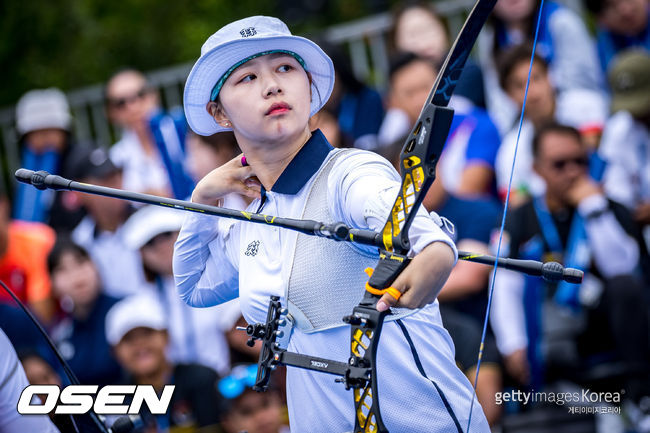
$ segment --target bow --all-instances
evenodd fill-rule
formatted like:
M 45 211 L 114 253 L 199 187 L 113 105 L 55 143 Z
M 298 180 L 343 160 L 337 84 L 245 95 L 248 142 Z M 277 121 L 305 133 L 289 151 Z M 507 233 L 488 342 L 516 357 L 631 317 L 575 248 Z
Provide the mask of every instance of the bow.
M 47 173 L 20 169 L 16 173 L 16 178 L 37 188 L 66 189 L 112 197 L 245 221 L 282 227 L 306 234 L 379 247 L 380 258 L 366 286 L 363 298 L 350 315 L 342 318 L 351 328 L 350 358 L 346 363 L 290 352 L 280 347 L 276 340 L 284 335 L 280 328 L 286 323 L 282 316 L 288 314 L 277 297 L 271 297 L 266 322 L 247 325 L 245 329 L 250 338 L 248 343 L 252 346 L 258 338 L 262 342 L 255 388 L 262 391 L 268 387 L 271 371 L 280 364 L 318 371 L 339 376 L 337 380 L 353 390 L 355 410 L 355 432 L 375 432 L 384 433 L 388 431 L 382 419 L 379 404 L 376 368 L 376 354 L 384 319 L 389 312 L 377 312 L 376 303 L 384 293 L 397 293 L 391 285 L 411 261 L 407 256 L 410 249 L 408 230 L 428 190 L 435 178 L 435 167 L 447 139 L 454 111 L 447 107 L 463 68 L 480 31 L 497 0 L 478 0 L 471 11 L 440 71 L 418 120 L 408 136 L 400 157 L 402 182 L 396 199 L 386 222 L 381 232 L 351 228 L 342 223 L 326 224 L 318 221 L 293 219 L 239 211 L 81 183 Z M 549 281 L 564 280 L 578 284 L 582 278 L 582 272 L 574 269 L 565 269 L 560 264 L 499 258 L 500 241 L 496 257 L 459 251 L 459 259 L 494 265 L 542 277 Z M 492 290 L 490 290 L 483 335 L 489 312 Z M 482 353 L 482 343 L 478 358 L 477 377 Z

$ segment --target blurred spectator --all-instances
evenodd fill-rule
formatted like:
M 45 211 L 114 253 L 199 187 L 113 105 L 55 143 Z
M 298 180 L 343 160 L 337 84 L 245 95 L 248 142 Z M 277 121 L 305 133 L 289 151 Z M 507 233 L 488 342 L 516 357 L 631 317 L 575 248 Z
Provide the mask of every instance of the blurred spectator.
M 442 62 L 450 46 L 447 28 L 441 18 L 431 5 L 422 1 L 407 1 L 401 3 L 393 14 L 393 26 L 390 36 L 393 53 L 410 52 L 420 57 L 428 59 L 437 65 Z
M 544 192 L 544 181 L 531 170 L 533 161 L 532 140 L 536 129 L 542 125 L 554 120 L 560 123 L 575 127 L 581 132 L 586 142 L 590 141 L 590 151 L 594 151 L 607 116 L 607 107 L 600 95 L 585 89 L 569 89 L 558 93 L 552 83 L 547 63 L 536 53 L 533 62 L 521 133 L 516 125 L 505 135 L 496 157 L 496 173 L 498 193 L 504 200 L 508 188 L 517 139 L 519 138 L 516 163 L 512 183 L 511 200 L 522 202 L 527 194 L 538 195 Z M 532 49 L 524 44 L 513 48 L 505 53 L 500 60 L 499 67 L 500 84 L 520 110 L 523 105 Z
M 20 361 L 30 384 L 40 384 L 55 385 L 61 387 L 62 383 L 61 379 L 49 363 L 35 351 L 19 351 L 18 354 Z
M 156 90 L 148 83 L 146 78 L 141 72 L 131 69 L 126 69 L 117 72 L 109 78 L 105 88 L 105 94 L 108 116 L 111 121 L 123 129 L 123 136 L 111 149 L 110 155 L 115 164 L 123 169 L 124 181 L 123 189 L 185 199 L 191 194 L 194 184 L 184 168 L 185 160 L 185 137 L 187 128 L 181 108 L 166 113 L 162 111 Z
M 82 384 L 93 384 L 104 385 L 118 383 L 123 375 L 119 366 L 111 354 L 110 347 L 105 339 L 104 320 L 109 309 L 116 303 L 117 299 L 102 293 L 100 279 L 96 268 L 87 251 L 63 236 L 58 239 L 48 258 L 48 267 L 52 283 L 52 291 L 60 306 L 62 312 L 50 330 L 50 334 L 60 352 Z
M 257 392 L 252 389 L 256 379 L 257 369 L 257 364 L 242 364 L 234 367 L 228 376 L 221 379 L 218 383 L 218 388 L 221 394 L 226 400 L 226 412 L 222 424 L 226 433 L 238 433 L 242 432 L 253 433 L 290 433 L 286 421 L 286 408 L 283 408 L 282 400 L 277 389 L 272 384 L 266 392 Z
M 607 162 L 607 166 L 604 177 L 604 187 L 608 195 L 631 209 L 636 220 L 644 228 L 646 243 L 650 246 L 650 66 L 650 54 L 643 50 L 631 50 L 623 53 L 615 59 L 608 76 L 612 93 L 612 117 L 607 121 L 603 135 L 600 153 Z
M 425 206 L 430 209 L 437 208 L 444 200 L 444 191 L 463 197 L 495 194 L 494 164 L 500 139 L 496 128 L 485 111 L 477 107 L 465 96 L 455 94 L 450 101 L 450 106 L 456 110 L 448 138 L 439 161 L 437 175 L 440 181 L 434 184 L 426 199 Z M 391 71 L 390 106 L 400 109 L 407 117 L 398 125 L 387 118 L 386 125 L 381 127 L 400 138 L 408 134 L 418 118 L 437 75 L 435 67 L 427 60 L 406 52 L 392 60 Z
M 193 179 L 197 182 L 213 170 L 241 154 L 241 151 L 238 146 L 233 132 L 229 131 L 217 133 L 211 136 L 202 136 L 189 131 L 187 137 L 187 168 Z M 238 194 L 228 194 L 224 199 L 223 207 L 233 209 L 245 210 L 251 199 Z
M 319 45 L 332 59 L 335 70 L 335 79 L 334 88 L 325 108 L 327 112 L 324 116 L 331 114 L 337 120 L 340 131 L 339 147 L 342 147 L 340 142 L 351 143 L 353 147 L 371 150 L 377 149 L 377 135 L 384 116 L 384 109 L 382 99 L 378 92 L 367 86 L 356 78 L 352 70 L 348 55 L 339 47 L 325 41 L 319 41 Z
M 54 309 L 50 289 L 50 280 L 47 272 L 46 257 L 55 241 L 55 233 L 51 228 L 41 223 L 10 220 L 10 203 L 4 191 L 0 190 L 0 278 L 16 295 L 20 300 L 31 308 L 38 318 L 46 323 L 51 319 Z M 0 294 L 0 302 L 13 303 L 9 294 L 2 290 Z
M 647 0 L 585 0 L 586 7 L 595 15 L 597 22 L 597 45 L 600 62 L 603 73 L 607 73 L 611 61 L 619 53 L 629 48 L 640 47 L 650 51 L 650 9 Z
M 4 331 L 17 352 L 37 347 L 44 340 L 37 328 L 22 309 L 17 306 L 8 304 L 15 301 L 0 301 L 0 326 Z M 4 289 L 0 287 L 0 293 L 6 294 Z
M 232 302 L 209 308 L 192 308 L 180 299 L 174 282 L 172 266 L 173 247 L 185 216 L 182 211 L 150 205 L 143 207 L 130 217 L 126 227 L 127 242 L 129 247 L 140 252 L 147 282 L 141 289 L 150 291 L 157 294 L 164 310 L 168 325 L 170 347 L 168 353 L 172 362 L 199 363 L 210 367 L 222 375 L 229 370 L 230 365 L 228 345 L 224 333 L 232 329 L 241 313 L 238 301 Z
M 549 66 L 550 78 L 559 91 L 574 89 L 586 89 L 596 92 L 602 98 L 604 80 L 598 64 L 597 54 L 592 40 L 580 16 L 568 8 L 553 1 L 545 1 L 541 16 L 541 21 L 536 48 L 536 52 Z M 541 0 L 498 0 L 488 26 L 484 28 L 479 39 L 479 60 L 484 73 L 488 110 L 503 134 L 512 128 L 519 114 L 516 104 L 512 104 L 498 84 L 497 68 L 495 62 L 503 52 L 512 47 L 523 44 L 532 45 L 538 18 Z
M 21 166 L 34 171 L 44 170 L 50 173 L 67 177 L 66 162 L 75 150 L 71 132 L 71 116 L 65 95 L 59 89 L 51 88 L 43 90 L 32 90 L 23 95 L 16 105 L 16 126 L 21 147 Z M 14 203 L 13 214 L 15 219 L 27 221 L 47 223 L 56 230 L 70 230 L 82 219 L 83 211 L 75 196 L 69 191 L 40 190 L 30 185 L 18 182 Z
M 105 294 L 118 298 L 137 292 L 144 281 L 140 257 L 137 251 L 129 248 L 126 243 L 123 225 L 133 210 L 126 201 L 99 195 L 76 192 L 78 199 L 87 211 L 87 215 L 72 232 L 72 239 L 89 252 L 99 272 L 102 282 L 102 289 Z M 71 178 L 85 183 L 112 188 L 122 188 L 122 171 L 112 163 L 104 149 L 100 148 L 86 148 L 72 156 L 70 163 Z
M 607 374 L 622 374 L 624 381 L 606 390 L 625 388 L 623 397 L 638 401 L 650 388 L 647 384 L 648 362 L 648 329 L 647 306 L 642 285 L 637 277 L 639 263 L 638 230 L 625 207 L 607 198 L 589 177 L 587 171 L 587 150 L 576 129 L 556 124 L 550 124 L 538 130 L 533 144 L 534 168 L 547 184 L 546 192 L 509 212 L 501 250 L 503 254 L 514 258 L 558 261 L 566 266 L 584 270 L 585 276 L 581 285 L 563 282 L 552 284 L 508 270 L 500 270 L 495 284 L 491 320 L 498 347 L 504 358 L 507 371 L 521 386 L 538 391 L 546 384 L 559 380 L 569 381 L 589 388 L 598 386 L 597 380 L 607 380 Z M 609 370 L 604 362 L 616 363 L 623 369 Z
M 144 405 L 140 413 L 145 424 L 145 432 L 170 431 L 185 431 L 220 432 L 218 425 L 221 414 L 221 399 L 216 390 L 216 384 L 219 377 L 211 368 L 195 364 L 175 364 L 168 359 L 166 352 L 168 344 L 167 323 L 165 311 L 155 296 L 149 293 L 130 296 L 115 304 L 106 317 L 106 338 L 111 345 L 119 362 L 131 377 L 126 383 L 133 384 L 152 385 L 160 396 L 165 385 L 175 385 L 168 412 L 163 415 L 151 415 Z
M 313 131 L 319 128 L 327 140 L 333 147 L 340 148 L 349 148 L 353 146 L 353 141 L 342 132 L 335 114 L 326 107 L 325 107 L 312 116 L 309 121 L 309 128 Z
M 58 433 L 59 431 L 52 423 L 47 416 L 35 416 L 37 415 L 24 416 L 19 414 L 16 409 L 18 399 L 22 392 L 29 384 L 13 347 L 4 332 L 0 328 L 0 385 L 0 418 L 2 421 L 0 424 L 0 433 L 32 432 L 47 433 Z

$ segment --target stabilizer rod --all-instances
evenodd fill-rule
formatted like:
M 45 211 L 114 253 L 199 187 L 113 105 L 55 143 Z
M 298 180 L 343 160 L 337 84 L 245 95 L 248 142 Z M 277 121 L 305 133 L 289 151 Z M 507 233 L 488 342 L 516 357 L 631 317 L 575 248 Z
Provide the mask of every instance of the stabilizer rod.
M 370 230 L 354 229 L 340 222 L 328 224 L 316 221 L 278 217 L 195 203 L 188 201 L 168 198 L 78 182 L 42 171 L 37 172 L 22 168 L 16 171 L 15 176 L 18 181 L 32 185 L 38 189 L 69 190 L 121 199 L 199 213 L 276 226 L 300 232 L 309 235 L 314 235 L 340 241 L 353 242 L 383 248 L 383 242 L 381 234 Z M 565 268 L 560 264 L 555 262 L 542 263 L 537 261 L 499 258 L 497 266 L 536 276 L 540 276 L 549 282 L 565 281 L 578 284 L 582 281 L 583 272 L 577 269 Z M 496 258 L 492 256 L 462 251 L 459 251 L 459 259 L 490 265 L 494 265 Z

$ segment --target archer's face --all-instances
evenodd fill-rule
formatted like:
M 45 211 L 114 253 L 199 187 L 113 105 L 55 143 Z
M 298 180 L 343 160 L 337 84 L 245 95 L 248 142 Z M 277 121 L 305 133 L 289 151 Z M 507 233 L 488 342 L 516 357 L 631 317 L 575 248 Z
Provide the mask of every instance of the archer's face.
M 252 59 L 235 70 L 228 78 L 220 91 L 219 98 L 225 118 L 230 121 L 239 142 L 257 143 L 280 142 L 302 135 L 308 127 L 311 97 L 310 82 L 306 72 L 294 57 L 286 54 L 276 53 Z

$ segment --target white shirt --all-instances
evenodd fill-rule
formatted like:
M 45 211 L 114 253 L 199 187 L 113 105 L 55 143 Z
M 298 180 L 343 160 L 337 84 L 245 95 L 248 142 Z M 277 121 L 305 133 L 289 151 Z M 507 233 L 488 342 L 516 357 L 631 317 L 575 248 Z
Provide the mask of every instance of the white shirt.
M 265 321 L 270 295 L 278 295 L 283 303 L 291 265 L 290 256 L 295 232 L 270 226 L 217 219 L 195 214 L 188 214 L 176 244 L 174 262 L 174 272 L 181 297 L 192 306 L 210 306 L 239 296 L 244 316 L 249 323 Z M 381 405 L 385 423 L 390 431 L 455 431 L 453 420 L 433 385 L 418 373 L 408 344 L 397 323 L 389 322 L 384 325 L 378 353 L 378 378 L 382 396 Z M 394 199 L 399 177 L 387 160 L 369 152 L 358 151 L 337 161 L 328 178 L 330 214 L 337 220 L 355 227 L 377 230 L 383 226 Z M 288 404 L 292 431 L 343 432 L 353 430 L 353 395 L 329 375 L 290 367 L 287 371 Z M 403 319 L 429 378 L 433 379 L 443 392 L 460 424 L 465 431 L 473 390 L 464 375 L 455 365 L 453 343 L 442 325 L 437 302 Z M 322 153 L 322 134 L 317 131 L 266 195 L 263 213 L 299 219 L 317 169 L 333 155 L 329 147 Z M 349 356 L 350 334 L 347 325 L 310 334 L 294 329 L 287 350 L 345 362 Z M 456 251 L 452 242 L 425 212 L 419 212 L 409 233 L 414 253 L 435 241 L 445 242 Z M 471 431 L 490 431 L 479 405 L 475 401 Z M 252 255 L 248 245 L 257 241 L 256 253 Z M 261 201 L 255 200 L 248 209 L 256 210 Z M 315 162 L 315 169 L 304 168 Z M 323 290 L 327 290 L 327 282 L 323 280 Z
M 230 369 L 229 349 L 225 334 L 233 328 L 241 313 L 238 299 L 220 305 L 207 308 L 192 308 L 181 300 L 172 277 L 165 277 L 160 280 L 162 288 L 153 283 L 142 289 L 157 291 L 168 321 L 169 345 L 166 352 L 170 360 L 175 363 L 198 363 L 212 368 L 221 376 L 227 375 Z
M 113 145 L 110 150 L 110 157 L 114 164 L 123 169 L 123 189 L 138 192 L 144 192 L 152 190 L 172 190 L 169 182 L 167 170 L 156 148 L 152 155 L 145 153 L 139 140 L 134 132 L 126 129 L 123 134 L 122 139 Z
M 98 270 L 103 284 L 102 289 L 107 295 L 119 298 L 138 293 L 145 282 L 141 258 L 139 251 L 130 248 L 125 238 L 124 226 L 120 226 L 115 232 L 102 231 L 96 234 L 96 224 L 90 216 L 86 216 L 77 226 L 72 233 L 72 240 L 87 250 L 92 258 Z

